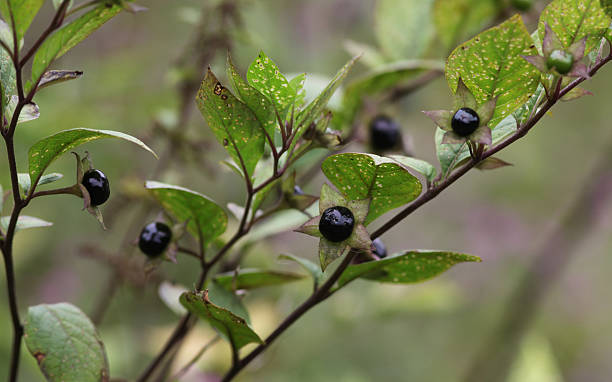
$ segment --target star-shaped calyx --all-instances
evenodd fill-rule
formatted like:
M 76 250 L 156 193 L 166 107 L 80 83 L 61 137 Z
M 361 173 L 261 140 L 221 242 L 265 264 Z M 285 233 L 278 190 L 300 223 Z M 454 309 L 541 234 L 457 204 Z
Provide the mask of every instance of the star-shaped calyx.
M 453 110 L 445 110 L 423 111 L 423 113 L 433 120 L 436 125 L 446 132 L 441 143 L 448 144 L 452 144 L 461 143 L 489 145 L 492 143 L 491 129 L 487 126 L 494 113 L 497 100 L 496 97 L 479 104 L 473 94 L 467 87 L 461 78 L 459 78 L 457 90 L 453 98 Z
M 372 243 L 370 236 L 365 227 L 364 222 L 368 214 L 371 199 L 349 200 L 334 190 L 327 184 L 323 184 L 319 202 L 319 215 L 309 220 L 300 227 L 296 231 L 320 238 L 319 247 L 319 254 L 322 271 L 336 259 L 346 254 L 352 249 L 364 251 L 371 251 Z
M 558 37 L 552 30 L 548 24 L 545 24 L 545 34 L 542 43 L 542 49 L 543 55 L 523 56 L 523 58 L 534 66 L 544 74 L 551 74 L 555 76 L 580 77 L 589 78 L 588 69 L 582 60 L 584 56 L 586 41 L 586 37 L 572 44 L 566 50 Z

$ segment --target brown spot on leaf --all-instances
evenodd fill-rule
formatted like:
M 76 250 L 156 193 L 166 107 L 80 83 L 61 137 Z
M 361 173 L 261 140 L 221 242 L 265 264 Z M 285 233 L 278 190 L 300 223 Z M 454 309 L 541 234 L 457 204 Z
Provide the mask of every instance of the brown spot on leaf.
M 39 365 L 40 365 L 45 358 L 46 357 L 45 354 L 44 354 L 40 352 L 35 352 L 34 355 Z
M 221 97 L 223 100 L 227 100 L 228 96 L 224 94 L 222 94 Z
M 214 93 L 217 95 L 221 95 L 222 92 L 224 88 L 223 87 L 220 83 L 221 82 L 217 82 L 214 88 Z

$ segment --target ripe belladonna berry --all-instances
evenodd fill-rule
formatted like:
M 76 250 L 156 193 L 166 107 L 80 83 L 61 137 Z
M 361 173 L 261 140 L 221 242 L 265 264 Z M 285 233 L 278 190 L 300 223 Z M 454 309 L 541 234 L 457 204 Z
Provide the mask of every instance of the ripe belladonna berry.
M 555 69 L 558 73 L 563 75 L 568 73 L 571 69 L 574 62 L 574 58 L 572 54 L 561 50 L 553 50 L 550 55 L 547 59 L 546 64 L 548 69 Z
M 140 233 L 138 245 L 142 252 L 149 257 L 158 257 L 168 246 L 172 237 L 172 231 L 166 224 L 159 222 L 152 222 L 144 227 Z
M 348 208 L 341 206 L 335 206 L 326 209 L 321 216 L 319 224 L 319 230 L 326 239 L 333 242 L 340 242 L 346 240 L 352 233 L 355 223 L 354 215 Z
M 386 257 L 387 256 L 387 252 L 386 247 L 380 238 L 379 238 L 372 240 L 373 248 L 374 246 L 373 254 L 377 256 L 382 259 Z
M 84 175 L 81 182 L 89 194 L 90 198 L 91 205 L 96 206 L 100 205 L 107 201 L 110 195 L 110 188 L 108 179 L 105 174 L 101 171 L 96 169 L 89 169 Z
M 458 110 L 453 116 L 451 123 L 452 130 L 458 135 L 462 137 L 466 137 L 470 135 L 479 127 L 480 121 L 478 114 L 474 110 L 470 108 L 465 107 Z
M 374 118 L 370 123 L 370 141 L 373 148 L 380 151 L 392 149 L 397 146 L 401 138 L 400 127 L 398 123 L 386 116 L 381 115 Z

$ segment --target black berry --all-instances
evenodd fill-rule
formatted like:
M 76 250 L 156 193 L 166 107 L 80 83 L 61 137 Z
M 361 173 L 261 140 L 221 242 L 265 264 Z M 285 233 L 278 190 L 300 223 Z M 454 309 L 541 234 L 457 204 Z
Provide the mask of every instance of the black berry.
M 466 137 L 470 135 L 479 127 L 480 121 L 478 114 L 470 108 L 465 107 L 458 110 L 454 115 L 452 119 L 451 126 L 453 131 L 458 135 L 462 137 Z
M 558 73 L 563 75 L 568 73 L 571 69 L 573 65 L 574 61 L 573 55 L 569 53 L 562 50 L 553 50 L 548 58 L 546 62 L 548 69 L 555 69 Z
M 380 238 L 376 238 L 378 239 L 374 239 L 372 243 L 374 248 L 373 253 L 375 255 L 382 259 L 386 257 L 387 256 L 387 252 L 386 247 Z
M 353 230 L 355 221 L 353 213 L 348 208 L 340 206 L 327 208 L 322 214 L 319 224 L 319 229 L 322 235 L 328 240 L 334 242 L 340 242 L 346 240 L 351 234 Z
M 90 197 L 91 205 L 96 206 L 100 205 L 107 201 L 110 195 L 110 189 L 109 182 L 106 176 L 102 171 L 95 169 L 89 169 L 84 175 L 81 182 L 85 188 L 88 192 Z
M 157 257 L 166 249 L 172 237 L 171 229 L 165 224 L 160 222 L 152 222 L 144 227 L 141 232 L 139 238 L 139 247 L 142 252 L 149 257 Z
M 400 127 L 395 121 L 388 117 L 380 115 L 374 118 L 370 123 L 370 141 L 373 148 L 380 151 L 389 150 L 397 146 L 401 138 Z
M 304 192 L 303 191 L 299 186 L 295 185 L 293 191 L 294 195 L 304 195 Z

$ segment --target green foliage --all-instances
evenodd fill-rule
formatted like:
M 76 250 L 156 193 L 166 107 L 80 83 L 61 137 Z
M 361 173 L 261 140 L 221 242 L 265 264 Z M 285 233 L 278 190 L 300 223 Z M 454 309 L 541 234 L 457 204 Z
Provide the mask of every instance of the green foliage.
M 53 225 L 53 223 L 34 217 L 25 215 L 20 215 L 17 221 L 16 228 L 14 229 L 19 230 L 33 228 L 49 227 Z M 10 222 L 11 216 L 5 216 L 0 219 L 0 228 L 5 231 L 7 230 Z
M 459 77 L 463 80 L 468 88 L 472 91 L 479 105 L 497 96 L 497 102 L 494 115 L 489 126 L 495 126 L 502 120 L 526 102 L 536 89 L 541 75 L 538 70 L 521 57 L 525 55 L 531 55 L 536 53 L 533 42 L 522 21 L 520 16 L 516 15 L 503 23 L 484 32 L 457 47 L 449 56 L 446 67 L 446 77 L 451 89 L 456 92 Z M 515 86 L 520 77 L 521 86 Z
M 249 177 L 253 175 L 254 169 L 264 152 L 264 135 L 261 124 L 249 107 L 236 98 L 231 92 L 220 83 L 210 69 L 209 69 L 202 83 L 196 99 L 199 108 L 207 123 L 212 130 L 220 144 L 222 144 L 238 166 L 244 166 L 245 176 Z
M 300 280 L 305 276 L 290 272 L 272 270 L 252 269 L 241 269 L 236 272 L 230 272 L 219 274 L 214 277 L 215 282 L 227 289 L 233 290 L 244 289 L 252 289 L 283 284 Z
M 10 53 L 5 50 L 4 48 L 0 47 L 0 77 L 1 93 L 0 91 L 2 110 L 5 110 L 10 101 L 12 95 L 16 89 L 16 73 Z M 10 39 L 11 33 L 10 28 L 4 21 L 0 20 L 0 35 L 2 39 L 8 46 L 12 46 L 12 42 Z M 0 4 L 7 4 L 3 0 Z
M 437 251 L 411 250 L 376 261 L 371 261 L 359 264 L 351 265 L 346 269 L 338 281 L 338 288 L 342 287 L 357 278 L 361 278 L 379 282 L 400 284 L 420 282 L 434 277 L 442 273 L 458 263 L 467 262 L 481 262 L 480 258 L 474 256 L 451 252 Z
M 107 130 L 98 130 L 79 128 L 62 131 L 41 140 L 34 144 L 29 151 L 29 172 L 32 184 L 36 185 L 46 169 L 50 164 L 63 154 L 78 146 L 91 141 L 106 138 L 119 138 L 133 143 L 150 152 L 155 155 L 151 149 L 138 139 L 126 134 L 119 132 Z
M 32 85 L 37 84 L 39 80 L 47 70 L 55 59 L 59 58 L 120 12 L 123 8 L 117 4 L 100 4 L 93 9 L 80 16 L 76 19 L 58 30 L 42 44 L 35 54 L 32 66 Z
M 289 254 L 283 254 L 279 256 L 279 259 L 289 260 L 295 262 L 301 266 L 305 270 L 310 274 L 313 279 L 314 285 L 315 287 L 318 286 L 323 278 L 323 273 L 321 270 L 320 266 L 309 260 L 301 257 Z
M 25 322 L 25 342 L 29 351 L 36 359 L 42 372 L 50 382 L 97 382 L 109 380 L 109 368 L 103 343 L 93 324 L 83 312 L 73 305 L 66 303 L 60 303 L 51 305 L 44 304 L 30 307 Z
M 280 71 L 276 64 L 262 52 L 260 52 L 258 58 L 255 59 L 250 66 L 247 73 L 247 79 L 250 84 L 262 94 L 273 104 L 281 119 L 285 120 L 287 113 L 294 104 L 297 94 L 297 90 L 286 78 Z
M 181 187 L 148 180 L 145 185 L 146 189 L 153 195 L 167 212 L 181 223 L 186 222 L 188 231 L 196 238 L 202 237 L 203 244 L 206 245 L 220 235 L 226 230 L 228 217 L 223 209 L 214 202 L 205 196 L 197 192 Z
M 12 25 L 14 19 L 17 42 L 22 39 L 34 18 L 43 4 L 45 0 L 6 0 L 0 2 L 0 10 L 4 19 L 11 25 Z
M 40 114 L 38 106 L 34 103 L 30 103 L 23 106 L 18 117 L 17 124 L 19 124 L 37 119 L 39 118 Z M 5 105 L 5 114 L 7 121 L 11 120 L 15 111 L 16 107 L 18 103 L 18 96 L 12 95 L 7 105 Z
M 433 0 L 378 0 L 375 14 L 375 33 L 380 46 L 385 55 L 392 60 L 397 60 L 423 57 L 427 50 L 434 33 L 432 22 L 431 24 Z
M 553 0 L 544 10 L 540 16 L 540 20 L 538 26 L 538 32 L 541 40 L 544 38 L 545 24 L 548 24 L 559 39 L 564 48 L 568 48 L 574 43 L 586 37 L 586 43 L 585 52 L 586 54 L 599 47 L 600 41 L 607 31 L 611 21 L 610 16 L 606 14 L 599 0 Z
M 436 168 L 431 164 L 423 160 L 417 158 L 399 155 L 392 155 L 388 157 L 392 159 L 405 166 L 415 170 L 420 173 L 431 183 L 435 178 L 437 174 Z
M 408 203 L 420 195 L 422 187 L 418 179 L 396 162 L 390 159 L 370 154 L 347 153 L 332 155 L 322 163 L 322 169 L 327 178 L 335 185 L 348 200 L 371 199 L 368 216 L 365 221 L 366 225 L 390 210 Z
M 459 42 L 474 35 L 490 22 L 496 15 L 499 10 L 500 2 L 493 0 L 436 0 L 434 4 L 433 15 L 433 19 L 440 39 L 446 48 L 452 48 Z
M 259 337 L 249 326 L 245 319 L 237 315 L 226 309 L 216 305 L 208 299 L 208 291 L 203 292 L 187 292 L 181 295 L 180 300 L 185 308 L 202 319 L 209 322 L 223 337 L 231 343 L 234 348 L 239 349 L 250 343 L 264 343 Z

